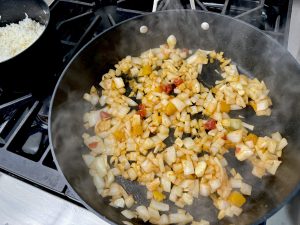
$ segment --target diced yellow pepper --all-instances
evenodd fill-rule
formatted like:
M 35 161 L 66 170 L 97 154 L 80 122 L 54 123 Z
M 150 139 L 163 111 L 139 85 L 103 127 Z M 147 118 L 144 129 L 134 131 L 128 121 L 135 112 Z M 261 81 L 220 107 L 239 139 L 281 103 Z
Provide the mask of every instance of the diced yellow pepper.
M 224 148 L 225 147 L 227 149 L 233 148 L 234 149 L 235 148 L 235 144 L 228 140 L 225 140 Z
M 161 92 L 161 88 L 162 87 L 158 86 L 154 88 L 154 91 L 157 92 Z
M 132 135 L 137 136 L 144 134 L 143 133 L 143 128 L 141 124 L 134 124 L 132 127 Z
M 116 87 L 115 82 L 112 82 L 111 85 L 111 89 L 116 89 Z
M 245 141 L 252 141 L 254 145 L 255 145 L 258 139 L 257 135 L 256 135 L 252 133 L 250 133 L 250 135 L 249 133 L 245 139 Z
M 213 51 L 209 53 L 210 57 L 212 58 L 216 58 L 216 54 L 217 55 L 215 51 Z
M 224 52 L 219 52 L 221 53 L 217 53 L 216 56 L 217 60 L 219 60 L 221 62 L 224 60 L 223 57 Z
M 213 87 L 212 86 L 211 91 L 212 93 L 216 94 L 218 90 L 217 88 Z
M 257 110 L 257 106 L 255 102 L 254 101 L 250 101 L 249 104 L 254 110 L 255 112 Z
M 210 142 L 206 142 L 202 145 L 202 149 L 205 151 L 209 151 L 210 149 L 211 142 L 210 144 Z
M 220 111 L 223 112 L 228 113 L 230 110 L 230 104 L 229 106 L 226 102 L 222 101 L 221 103 L 220 101 Z
M 169 102 L 165 108 L 165 113 L 169 116 L 173 115 L 177 110 L 177 109 L 174 105 L 173 103 Z
M 152 70 L 152 67 L 149 65 L 145 65 L 141 68 L 140 73 L 141 74 L 139 75 L 144 76 L 151 74 Z
M 225 58 L 223 63 L 222 61 L 222 64 L 220 66 L 223 71 L 224 69 L 224 67 L 228 65 L 229 63 L 230 65 L 231 60 L 229 59 L 225 60 Z
M 116 140 L 121 142 L 125 140 L 125 134 L 123 130 L 116 130 L 113 134 L 116 139 Z
M 236 191 L 233 191 L 229 196 L 227 200 L 232 204 L 238 207 L 241 207 L 246 201 L 245 197 L 240 193 Z
M 153 191 L 153 197 L 156 201 L 160 202 L 162 201 L 167 197 L 165 195 L 158 191 Z

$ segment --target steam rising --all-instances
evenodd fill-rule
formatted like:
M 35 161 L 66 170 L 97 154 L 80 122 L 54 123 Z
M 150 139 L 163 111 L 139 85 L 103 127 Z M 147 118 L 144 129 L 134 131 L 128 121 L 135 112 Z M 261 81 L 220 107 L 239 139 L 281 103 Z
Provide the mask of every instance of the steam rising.
M 203 218 L 211 220 L 215 224 L 239 223 L 240 220 L 245 224 L 258 218 L 278 205 L 295 187 L 300 180 L 300 156 L 299 152 L 300 146 L 298 139 L 300 135 L 298 114 L 300 110 L 300 67 L 287 52 L 270 39 L 264 36 L 258 31 L 232 19 L 203 12 L 180 11 L 180 13 L 172 12 L 167 12 L 150 15 L 125 23 L 98 38 L 84 50 L 70 66 L 61 82 L 54 101 L 51 122 L 52 141 L 59 164 L 64 174 L 70 183 L 83 199 L 97 211 L 114 220 L 118 220 L 120 216 L 118 212 L 107 207 L 103 207 L 103 201 L 97 193 L 81 157 L 85 150 L 81 136 L 84 131 L 82 118 L 84 113 L 90 110 L 90 106 L 82 100 L 83 93 L 89 90 L 90 86 L 105 72 L 119 60 L 127 55 L 138 55 L 145 50 L 158 46 L 163 43 L 170 34 L 174 34 L 177 39 L 178 47 L 199 48 L 209 50 L 224 51 L 226 57 L 230 58 L 237 64 L 239 69 L 248 75 L 265 81 L 268 88 L 274 105 L 271 117 L 257 117 L 246 110 L 238 113 L 247 117 L 244 121 L 256 126 L 254 132 L 262 135 L 277 131 L 287 138 L 289 144 L 284 153 L 283 162 L 275 177 L 267 177 L 262 180 L 256 178 L 251 175 L 251 165 L 241 164 L 230 158 L 231 166 L 236 168 L 244 177 L 246 182 L 254 186 L 252 200 L 246 204 L 244 212 L 240 217 L 218 222 L 216 218 L 216 211 L 212 211 L 211 201 L 197 201 L 197 207 L 188 208 L 195 219 Z M 126 185 L 133 192 L 137 189 L 135 184 L 126 181 Z M 149 31 L 145 34 L 140 34 L 140 26 L 147 26 Z M 206 21 L 210 26 L 209 30 L 203 30 L 200 25 Z M 137 193 L 133 193 L 136 198 Z

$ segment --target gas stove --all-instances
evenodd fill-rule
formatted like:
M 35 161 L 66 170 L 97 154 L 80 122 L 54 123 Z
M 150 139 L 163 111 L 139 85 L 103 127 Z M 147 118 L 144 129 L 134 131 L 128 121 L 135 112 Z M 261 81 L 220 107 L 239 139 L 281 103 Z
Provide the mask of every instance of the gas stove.
M 53 156 L 50 150 L 48 134 L 48 122 L 49 104 L 56 81 L 72 57 L 90 40 L 110 27 L 132 17 L 154 11 L 159 11 L 173 9 L 191 9 L 215 12 L 242 20 L 260 29 L 278 41 L 284 47 L 288 46 L 292 1 L 276 0 L 209 0 L 205 1 L 195 0 L 108 0 L 86 0 L 82 1 L 72 0 L 47 0 L 50 5 L 51 19 L 49 26 L 53 33 L 59 40 L 56 58 L 59 57 L 60 63 L 56 64 L 51 77 L 52 82 L 40 85 L 50 86 L 42 93 L 36 92 L 17 92 L 13 90 L 2 90 L 0 85 L 0 171 L 10 175 L 48 192 L 76 205 L 82 206 L 80 202 L 68 188 L 64 179 L 58 170 L 53 160 Z M 45 60 L 51 61 L 51 56 Z

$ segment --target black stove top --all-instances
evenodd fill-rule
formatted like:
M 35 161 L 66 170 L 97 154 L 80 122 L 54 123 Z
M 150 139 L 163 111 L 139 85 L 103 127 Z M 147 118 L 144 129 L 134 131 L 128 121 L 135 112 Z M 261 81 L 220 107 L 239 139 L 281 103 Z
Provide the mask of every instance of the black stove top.
M 47 128 L 49 105 L 55 82 L 45 82 L 39 85 L 47 87 L 47 92 L 40 95 L 36 92 L 17 92 L 13 90 L 2 90 L 0 85 L 0 167 L 1 171 L 17 177 L 59 196 L 75 203 L 80 204 L 79 202 L 68 189 L 61 174 L 57 170 L 50 148 Z M 50 7 L 51 15 L 50 27 L 54 35 L 59 40 L 56 58 L 60 63 L 56 64 L 50 79 L 56 81 L 74 54 L 90 40 L 108 28 L 120 22 L 138 15 L 152 12 L 154 0 L 121 0 L 117 1 L 91 0 L 80 1 L 74 0 L 55 0 Z M 192 1 L 186 0 L 159 0 L 157 4 L 157 11 L 182 8 L 191 9 L 194 1 L 196 10 L 211 11 L 240 19 L 262 30 L 277 40 L 282 46 L 287 46 L 292 1 L 278 0 L 210 0 L 204 1 L 196 0 Z M 48 57 L 49 63 L 53 60 Z

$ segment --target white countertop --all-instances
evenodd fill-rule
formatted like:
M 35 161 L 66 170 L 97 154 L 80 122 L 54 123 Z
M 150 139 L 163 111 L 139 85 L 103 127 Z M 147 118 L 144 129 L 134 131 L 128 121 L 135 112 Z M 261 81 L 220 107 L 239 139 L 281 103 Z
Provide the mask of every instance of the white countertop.
M 0 225 L 107 225 L 109 224 L 102 220 L 92 213 L 87 210 L 37 188 L 0 172 Z

